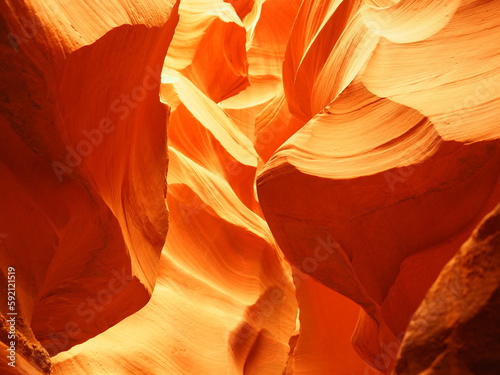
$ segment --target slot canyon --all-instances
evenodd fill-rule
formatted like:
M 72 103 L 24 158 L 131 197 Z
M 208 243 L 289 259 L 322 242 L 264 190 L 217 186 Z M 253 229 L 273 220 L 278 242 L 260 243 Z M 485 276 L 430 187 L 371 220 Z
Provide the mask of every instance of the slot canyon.
M 500 0 L 1 0 L 0 5 L 0 375 L 442 375 L 500 375 Z

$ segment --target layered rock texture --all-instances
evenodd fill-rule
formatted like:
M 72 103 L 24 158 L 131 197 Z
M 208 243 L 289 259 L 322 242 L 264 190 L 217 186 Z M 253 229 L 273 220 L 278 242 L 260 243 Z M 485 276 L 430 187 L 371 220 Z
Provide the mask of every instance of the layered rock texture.
M 396 374 L 417 374 L 425 372 L 427 374 L 460 373 L 467 374 L 496 374 L 500 366 L 500 314 L 498 313 L 500 306 L 500 205 L 487 216 L 460 250 L 444 268 L 415 314 L 407 329 L 396 369 Z
M 211 0 L 4 0 L 0 5 L 0 252 L 1 374 L 208 374 L 274 375 L 497 374 L 500 368 L 500 119 L 500 2 L 473 0 L 251 0 L 233 1 Z

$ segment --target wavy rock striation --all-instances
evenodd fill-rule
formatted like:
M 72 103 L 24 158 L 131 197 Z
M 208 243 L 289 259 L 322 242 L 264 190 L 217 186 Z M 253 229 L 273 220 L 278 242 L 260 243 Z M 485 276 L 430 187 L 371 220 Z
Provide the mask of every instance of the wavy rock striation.
M 157 266 L 167 230 L 167 214 L 164 203 L 166 188 L 164 178 L 167 166 L 165 124 L 168 109 L 158 101 L 160 74 L 164 58 L 177 21 L 175 3 L 167 1 L 126 6 L 118 1 L 77 3 L 59 2 L 8 2 L 1 4 L 2 30 L 2 88 L 0 109 L 2 133 L 1 160 L 1 229 L 9 235 L 2 244 L 1 265 L 15 266 L 17 277 L 17 311 L 29 325 L 36 339 L 29 333 L 24 335 L 40 343 L 52 356 L 99 334 L 142 307 L 148 300 L 155 283 Z M 116 15 L 112 18 L 100 18 L 107 12 Z
M 262 114 L 262 120 L 272 116 L 281 138 L 283 124 L 294 129 L 286 140 L 264 153 L 267 162 L 260 171 L 257 186 L 263 213 L 286 258 L 301 271 L 359 304 L 362 310 L 353 338 L 354 347 L 369 365 L 382 372 L 391 372 L 399 344 L 411 317 L 440 271 L 484 216 L 497 204 L 500 197 L 498 122 L 481 110 L 483 106 L 495 113 L 495 103 L 500 94 L 492 82 L 498 77 L 496 58 L 482 60 L 481 56 L 492 56 L 486 49 L 456 48 L 458 24 L 470 27 L 461 41 L 477 41 L 498 29 L 484 29 L 473 21 L 499 7 L 491 2 L 430 2 L 401 1 L 394 4 L 331 1 L 319 3 L 303 1 L 292 30 L 283 66 L 284 98 L 272 102 Z M 459 112 L 450 102 L 467 103 Z M 468 119 L 481 118 L 480 125 L 472 126 Z M 490 79 L 487 90 L 480 78 Z M 473 63 L 476 69 L 461 70 Z M 290 114 L 284 108 L 283 99 L 287 103 Z
M 493 374 L 498 354 L 497 319 L 498 208 L 490 214 L 500 200 L 499 56 L 495 42 L 500 37 L 499 2 L 476 0 L 244 0 L 52 1 L 8 0 L 0 4 L 1 63 L 0 114 L 0 246 L 1 282 L 7 284 L 8 267 L 16 268 L 17 368 L 10 367 L 5 357 L 0 358 L 0 372 L 11 374 L 166 374 L 345 375 L 469 373 Z M 8 307 L 1 301 L 1 350 L 9 349 Z M 1 288 L 0 298 L 7 301 L 7 291 Z

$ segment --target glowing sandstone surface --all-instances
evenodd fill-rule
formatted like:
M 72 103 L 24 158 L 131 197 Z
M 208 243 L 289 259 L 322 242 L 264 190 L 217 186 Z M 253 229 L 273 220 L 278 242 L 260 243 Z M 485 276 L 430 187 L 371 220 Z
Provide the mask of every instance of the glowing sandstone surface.
M 476 0 L 237 0 L 224 2 L 220 0 L 7 0 L 0 2 L 0 252 L 1 374 L 296 375 L 457 374 L 497 374 L 500 366 L 500 207 L 500 75 L 500 2 Z

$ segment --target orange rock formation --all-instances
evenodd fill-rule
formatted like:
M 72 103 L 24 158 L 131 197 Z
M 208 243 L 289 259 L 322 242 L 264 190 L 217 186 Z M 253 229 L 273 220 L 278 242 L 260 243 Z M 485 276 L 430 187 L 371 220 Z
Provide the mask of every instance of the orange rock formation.
M 0 264 L 1 374 L 208 374 L 283 375 L 496 374 L 500 366 L 499 304 L 500 96 L 500 57 L 496 43 L 500 35 L 500 2 L 473 0 L 205 0 L 47 0 L 6 0 L 0 4 L 0 132 Z

